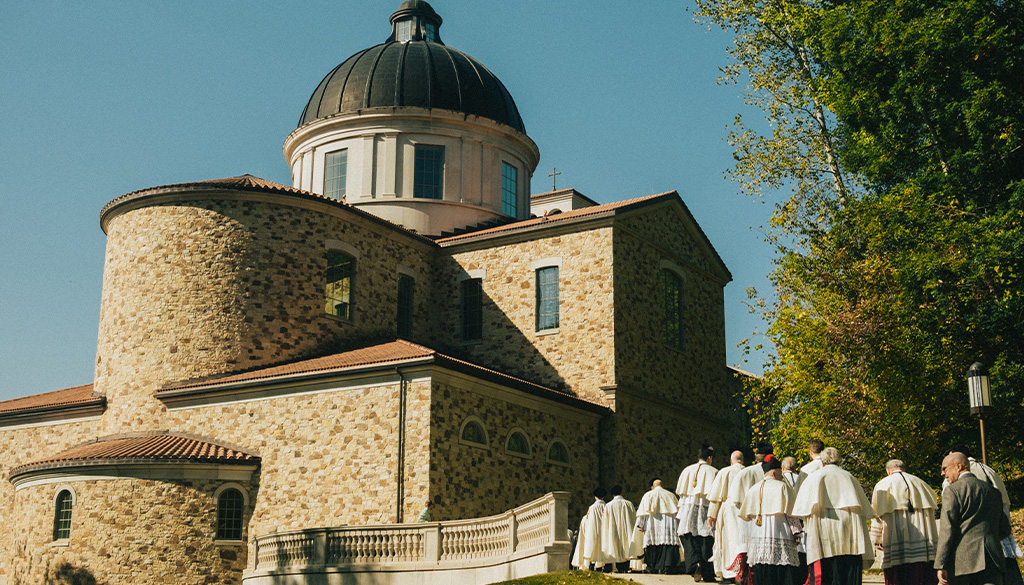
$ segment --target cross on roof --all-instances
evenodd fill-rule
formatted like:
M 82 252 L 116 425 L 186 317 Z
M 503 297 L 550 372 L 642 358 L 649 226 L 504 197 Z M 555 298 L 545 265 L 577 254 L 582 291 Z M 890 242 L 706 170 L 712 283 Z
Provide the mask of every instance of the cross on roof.
M 552 177 L 552 191 L 556 191 L 557 190 L 556 183 L 557 176 L 561 174 L 560 172 L 557 172 L 556 167 L 553 167 L 553 172 L 547 175 L 547 176 Z

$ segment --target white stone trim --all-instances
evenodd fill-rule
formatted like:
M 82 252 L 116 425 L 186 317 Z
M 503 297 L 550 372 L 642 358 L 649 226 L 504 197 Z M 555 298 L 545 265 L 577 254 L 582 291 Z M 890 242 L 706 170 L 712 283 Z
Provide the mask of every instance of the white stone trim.
M 67 424 L 75 424 L 100 421 L 103 415 L 97 415 L 79 418 L 68 418 L 13 425 L 0 425 L 0 433 L 10 431 Z
M 529 436 L 523 428 L 517 426 L 510 429 L 506 435 L 504 449 L 506 454 L 526 459 L 532 459 L 534 451 L 532 443 L 529 438 Z M 523 453 L 510 450 L 508 446 L 512 436 L 517 433 L 521 434 L 526 441 L 527 445 L 528 453 Z
M 663 258 L 659 262 L 659 269 L 667 269 L 675 273 L 679 278 L 685 282 L 685 278 L 686 270 L 682 268 L 679 264 L 671 260 Z
M 243 497 L 243 502 L 245 507 L 249 507 L 249 499 L 248 490 L 240 484 L 232 482 L 228 482 L 217 488 L 214 493 L 214 500 L 219 501 L 220 494 L 229 489 L 234 489 L 240 492 Z
M 486 280 L 486 269 L 475 269 L 471 270 L 467 270 L 457 275 L 456 279 L 458 283 L 460 283 L 465 280 L 476 279 Z
M 548 441 L 544 455 L 547 463 L 564 467 L 571 467 L 573 456 L 565 441 L 558 437 L 555 437 Z M 553 444 L 560 443 L 565 450 L 569 461 L 565 462 L 554 460 L 550 458 L 550 451 Z
M 71 495 L 73 509 L 77 504 L 77 493 L 71 485 L 67 483 L 58 484 L 54 492 L 51 501 L 51 505 L 55 506 L 57 502 L 57 498 L 61 492 L 65 491 L 69 491 Z
M 139 463 L 135 464 L 106 464 L 58 468 L 29 473 L 14 478 L 11 482 L 17 491 L 35 486 L 87 481 L 109 481 L 129 479 L 180 480 L 195 480 L 204 479 L 238 481 L 250 481 L 254 472 L 258 469 L 258 465 L 235 465 L 168 463 L 152 464 Z
M 397 264 L 396 270 L 399 274 L 403 275 L 408 276 L 418 281 L 420 280 L 418 271 L 409 266 L 402 264 Z
M 475 415 L 469 415 L 462 423 L 459 428 L 457 439 L 460 444 L 476 448 L 485 449 L 490 449 L 490 437 L 485 424 L 481 418 Z M 483 432 L 485 437 L 485 441 L 483 444 L 474 442 L 467 441 L 462 438 L 464 430 L 471 423 L 475 423 L 479 425 Z
M 559 328 L 553 328 L 551 329 L 547 329 L 533 332 L 537 338 L 538 337 L 559 334 Z
M 333 239 L 327 239 L 325 242 L 325 248 L 328 250 L 334 250 L 343 252 L 357 260 L 362 256 L 358 249 L 344 241 Z
M 541 268 L 556 267 L 562 268 L 562 259 L 561 255 L 556 257 L 551 257 L 542 259 L 538 259 L 531 262 L 531 270 L 535 272 Z

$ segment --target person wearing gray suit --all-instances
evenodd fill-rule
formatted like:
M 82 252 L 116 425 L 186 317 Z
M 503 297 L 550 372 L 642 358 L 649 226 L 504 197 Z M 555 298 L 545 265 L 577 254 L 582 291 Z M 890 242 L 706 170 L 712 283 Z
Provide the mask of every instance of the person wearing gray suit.
M 937 571 L 940 585 L 1002 585 L 1004 566 L 1003 552 L 1000 541 L 1011 533 L 1009 522 L 1002 510 L 1002 501 L 999 492 L 970 472 L 970 463 L 963 453 L 954 452 L 947 455 L 942 464 L 942 472 L 949 484 L 943 492 L 939 534 L 934 567 Z

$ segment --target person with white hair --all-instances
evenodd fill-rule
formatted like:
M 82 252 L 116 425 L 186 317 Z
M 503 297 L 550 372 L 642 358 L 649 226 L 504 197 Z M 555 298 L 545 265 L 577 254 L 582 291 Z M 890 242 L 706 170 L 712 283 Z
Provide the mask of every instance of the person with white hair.
M 839 466 L 840 458 L 837 449 L 830 447 L 823 450 L 820 459 L 823 468 L 805 478 L 798 492 L 792 515 L 803 520 L 807 560 L 810 583 L 857 585 L 862 584 L 862 570 L 870 567 L 875 559 L 867 521 L 875 514 L 870 503 L 857 479 Z
M 727 581 L 735 580 L 739 575 L 736 565 L 741 554 L 746 551 L 744 525 L 739 516 L 739 505 L 730 495 L 730 484 L 736 482 L 736 477 L 744 468 L 744 457 L 741 451 L 737 450 L 732 452 L 730 459 L 730 466 L 722 468 L 716 475 L 708 498 L 710 502 L 709 511 L 709 524 L 716 530 L 713 548 L 713 564 L 716 575 Z
M 880 563 L 887 585 L 934 585 L 938 580 L 932 566 L 935 558 L 938 527 L 936 520 L 937 502 L 934 491 L 923 480 L 905 471 L 904 462 L 894 458 L 885 465 L 887 476 L 875 484 L 872 494 L 872 506 L 875 516 L 871 523 L 871 534 L 872 540 L 881 557 Z

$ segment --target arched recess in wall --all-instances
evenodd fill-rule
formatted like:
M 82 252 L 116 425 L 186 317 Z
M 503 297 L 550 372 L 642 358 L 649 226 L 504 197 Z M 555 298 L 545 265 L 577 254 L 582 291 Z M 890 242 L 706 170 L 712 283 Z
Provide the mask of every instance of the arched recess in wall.
M 69 484 L 63 484 L 58 487 L 54 494 L 53 501 L 54 516 L 53 529 L 53 541 L 56 543 L 67 543 L 71 535 L 71 524 L 73 513 L 77 499 L 77 493 Z
M 661 325 L 663 346 L 679 351 L 683 350 L 686 336 L 685 327 L 686 314 L 684 298 L 684 291 L 685 281 L 683 268 L 671 260 L 663 259 L 659 262 L 660 272 L 662 307 L 662 314 Z
M 528 458 L 532 458 L 532 449 L 528 437 L 523 429 L 519 427 L 515 427 L 508 432 L 505 442 L 505 453 L 519 457 Z
M 469 415 L 463 422 L 460 428 L 459 435 L 459 443 L 478 448 L 489 448 L 489 438 L 483 420 L 474 415 Z
M 547 448 L 546 457 L 547 462 L 557 465 L 568 467 L 570 464 L 570 454 L 567 446 L 561 439 L 555 438 L 550 441 Z

